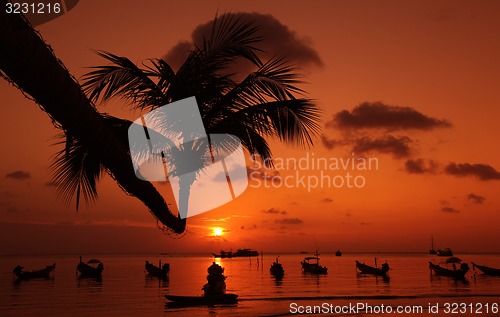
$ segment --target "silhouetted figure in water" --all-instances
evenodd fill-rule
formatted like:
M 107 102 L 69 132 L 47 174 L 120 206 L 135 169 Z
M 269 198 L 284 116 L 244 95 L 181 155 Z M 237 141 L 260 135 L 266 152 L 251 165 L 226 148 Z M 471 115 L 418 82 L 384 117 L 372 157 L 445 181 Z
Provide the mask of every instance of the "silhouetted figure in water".
M 226 276 L 223 275 L 224 269 L 219 265 L 213 262 L 211 266 L 207 269 L 208 273 L 207 278 L 208 283 L 204 285 L 202 289 L 205 296 L 216 295 L 221 295 L 225 294 L 226 290 L 226 284 L 225 282 Z

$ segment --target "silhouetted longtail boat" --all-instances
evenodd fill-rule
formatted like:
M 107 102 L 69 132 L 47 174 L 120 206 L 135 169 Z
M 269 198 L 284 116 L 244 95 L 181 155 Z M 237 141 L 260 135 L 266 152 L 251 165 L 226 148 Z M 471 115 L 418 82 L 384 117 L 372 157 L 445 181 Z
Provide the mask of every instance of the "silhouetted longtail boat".
M 258 251 L 251 249 L 246 248 L 248 249 L 238 249 L 236 252 L 228 251 L 221 250 L 219 254 L 213 253 L 211 254 L 216 258 L 223 258 L 244 257 L 254 257 L 259 255 Z
M 317 250 L 314 257 L 306 257 L 301 263 L 304 273 L 321 274 L 327 274 L 328 270 L 326 266 L 323 266 L 319 265 L 319 254 Z
M 53 265 L 47 266 L 43 269 L 30 271 L 23 271 L 23 267 L 19 265 L 14 268 L 13 270 L 13 274 L 20 280 L 25 280 L 41 278 L 49 278 L 51 273 L 54 271 L 56 264 L 54 263 Z
M 443 249 L 439 249 L 436 251 L 436 255 L 439 256 L 446 257 L 444 256 L 449 257 L 453 256 L 453 252 L 450 248 L 447 248 Z
M 166 278 L 168 273 L 170 269 L 170 264 L 168 263 L 163 264 L 163 267 L 161 264 L 161 260 L 158 267 L 148 261 L 146 261 L 145 266 L 145 268 L 149 276 L 152 276 L 164 279 Z
M 80 272 L 80 277 L 83 278 L 100 278 L 104 269 L 103 263 L 100 260 L 96 259 L 92 259 L 85 263 L 82 261 L 82 257 L 80 257 L 80 261 L 78 265 L 77 266 L 77 271 Z
M 277 256 L 275 263 L 274 261 L 270 268 L 270 272 L 274 277 L 278 278 L 282 278 L 284 275 L 284 270 L 282 264 L 278 262 L 278 258 Z
M 451 270 L 434 264 L 431 262 L 429 262 L 429 266 L 430 270 L 434 272 L 437 275 L 441 276 L 445 276 L 460 279 L 464 279 L 465 275 L 469 270 L 469 266 L 465 263 L 461 264 L 460 269 Z
M 373 267 L 365 264 L 358 261 L 356 261 L 356 267 L 360 272 L 362 274 L 367 274 L 385 277 L 387 277 L 387 273 L 390 269 L 389 265 L 386 263 L 382 264 L 381 268 Z
M 494 268 L 489 267 L 485 266 L 478 265 L 473 262 L 472 261 L 473 268 L 477 268 L 476 267 L 486 275 L 495 276 L 500 276 L 500 269 Z

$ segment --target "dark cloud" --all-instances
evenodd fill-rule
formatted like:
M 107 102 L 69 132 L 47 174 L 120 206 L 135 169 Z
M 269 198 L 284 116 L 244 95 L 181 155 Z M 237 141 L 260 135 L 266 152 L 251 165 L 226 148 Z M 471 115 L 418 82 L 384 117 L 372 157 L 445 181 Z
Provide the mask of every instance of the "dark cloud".
M 244 180 L 247 176 L 248 175 L 248 171 L 245 166 L 238 165 L 234 165 L 229 171 L 227 171 L 228 175 L 234 175 L 229 179 L 232 181 Z M 227 179 L 226 172 L 219 172 L 213 177 L 213 181 L 226 183 L 228 181 Z M 246 175 L 239 172 L 243 169 L 241 168 L 245 168 L 246 172 Z
M 256 44 L 257 48 L 263 51 L 260 57 L 265 54 L 267 56 L 264 60 L 276 55 L 285 57 L 294 63 L 304 66 L 323 66 L 323 63 L 317 51 L 312 46 L 312 41 L 308 38 L 299 36 L 296 32 L 291 30 L 274 17 L 268 14 L 254 13 L 228 13 L 236 19 L 252 22 L 259 27 L 256 35 L 262 38 L 262 41 Z M 191 41 L 181 41 L 168 52 L 163 58 L 171 64 L 174 69 L 177 69 L 187 57 L 193 45 L 202 46 L 204 38 L 209 38 L 212 31 L 213 19 L 203 24 L 198 25 L 191 34 Z M 251 64 L 242 62 L 238 67 L 237 72 L 245 72 L 251 70 Z
M 248 227 L 242 226 L 244 225 L 240 226 L 241 231 L 242 230 L 253 230 L 257 229 L 257 225 L 255 224 L 251 225 L 253 226 Z
M 280 214 L 284 215 L 287 214 L 287 211 L 283 210 L 281 210 L 274 208 L 269 208 L 271 209 L 263 210 L 262 209 L 262 213 L 269 214 Z
M 370 152 L 378 152 L 387 154 L 391 154 L 395 158 L 402 158 L 407 157 L 411 155 L 411 145 L 413 142 L 413 140 L 406 136 L 395 137 L 391 135 L 387 135 L 387 136 L 379 138 L 371 138 L 366 136 L 355 140 L 352 152 L 360 154 Z
M 45 186 L 50 187 L 56 187 L 57 185 L 57 183 L 53 181 L 48 181 L 50 182 L 47 182 L 46 181 Z
M 278 228 L 272 228 L 270 229 L 276 232 L 274 233 L 281 234 L 291 234 L 286 230 L 287 228 L 287 226 L 282 226 Z
M 460 213 L 460 210 L 456 209 L 452 207 L 442 207 L 441 210 L 442 212 L 449 213 Z
M 368 226 L 373 224 L 371 223 L 365 222 L 360 222 L 359 224 L 364 226 Z
M 444 170 L 446 174 L 453 175 L 459 177 L 475 176 L 476 177 L 483 181 L 496 180 L 500 180 L 500 173 L 496 169 L 489 165 L 485 164 L 476 164 L 462 163 L 458 164 L 453 162 L 447 165 Z
M 477 204 L 483 204 L 486 198 L 482 196 L 474 194 L 475 193 L 471 193 L 467 195 L 467 199 L 471 201 L 472 203 Z
M 330 139 L 327 135 L 323 134 L 322 134 L 320 138 L 321 138 L 321 142 L 326 149 L 328 150 L 332 150 L 337 147 L 347 145 L 351 145 L 354 141 L 353 139 L 345 135 L 340 139 Z
M 328 197 L 324 198 L 320 201 L 323 203 L 329 203 L 333 202 L 333 199 L 332 199 Z
M 31 174 L 28 172 L 20 170 L 19 170 L 12 172 L 5 175 L 6 178 L 9 178 L 17 180 L 24 180 L 29 179 L 31 178 Z
M 445 199 L 441 200 L 440 199 L 440 204 L 443 206 L 449 206 L 450 204 L 451 203 L 447 200 L 443 200 Z
M 340 146 L 352 146 L 351 152 L 359 154 L 374 152 L 389 154 L 398 159 L 411 156 L 414 150 L 413 148 L 416 141 L 407 136 L 397 136 L 389 135 L 371 136 L 360 134 L 363 136 L 353 136 L 346 134 L 340 139 L 331 139 L 324 135 L 321 136 L 321 140 L 324 147 L 329 150 L 333 149 Z
M 270 182 L 274 184 L 280 184 L 282 181 L 279 171 L 272 170 L 264 168 L 257 169 L 253 168 L 247 168 L 247 174 L 250 182 L 251 181 L 257 181 L 257 180 L 265 182 Z
M 282 218 L 284 219 L 276 220 L 275 221 L 276 224 L 289 225 L 293 225 L 302 224 L 304 223 L 303 220 L 302 220 L 298 218 Z
M 451 123 L 446 120 L 433 118 L 419 112 L 411 107 L 407 107 L 387 105 L 380 102 L 364 102 L 357 106 L 351 111 L 343 110 L 335 114 L 331 121 L 327 122 L 325 126 L 330 127 L 344 129 L 355 129 L 368 128 L 372 129 L 403 130 L 415 129 L 416 130 L 430 130 L 436 128 L 440 128 L 451 127 Z
M 329 137 L 325 135 L 321 135 L 321 141 L 323 145 L 326 149 L 331 150 L 338 146 L 339 146 L 343 145 L 341 141 L 328 138 Z
M 417 158 L 419 159 L 410 159 L 405 162 L 405 171 L 411 174 L 433 174 L 437 173 L 439 167 L 438 163 L 432 160 L 428 160 L 427 162 L 423 159 L 421 158 Z
M 210 222 L 214 222 L 218 223 L 222 222 L 227 223 L 227 221 L 233 217 L 237 217 L 237 215 L 233 215 L 232 217 L 214 218 L 210 218 L 204 217 L 200 219 L 201 221 Z

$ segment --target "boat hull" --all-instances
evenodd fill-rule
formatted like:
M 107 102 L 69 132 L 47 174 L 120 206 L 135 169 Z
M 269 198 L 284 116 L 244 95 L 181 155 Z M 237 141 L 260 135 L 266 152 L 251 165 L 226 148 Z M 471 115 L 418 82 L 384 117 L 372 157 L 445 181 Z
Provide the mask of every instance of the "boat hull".
M 310 264 L 302 262 L 302 266 L 304 273 L 317 274 L 327 274 L 328 272 L 328 271 L 327 267 L 325 267 L 315 264 Z
M 258 251 L 250 249 L 239 249 L 235 252 L 229 251 L 222 251 L 218 254 L 212 253 L 212 255 L 216 258 L 225 258 L 244 257 L 255 257 L 259 255 Z
M 18 279 L 21 280 L 39 279 L 50 278 L 51 273 L 55 270 L 55 264 L 53 264 L 43 269 L 34 271 L 22 271 L 22 267 L 16 267 L 13 272 Z
M 485 266 L 478 265 L 474 263 L 472 263 L 473 267 L 476 267 L 486 275 L 495 276 L 500 276 L 500 269 L 493 268 Z
M 435 254 L 438 256 L 443 257 L 450 257 L 454 255 L 452 250 L 448 248 L 449 249 L 443 249 L 445 250 L 438 249 Z
M 80 271 L 80 278 L 99 278 L 102 276 L 103 268 L 102 266 L 95 268 L 82 262 L 81 262 L 77 265 L 77 269 L 79 273 Z
M 203 305 L 208 305 L 229 304 L 233 304 L 237 302 L 238 295 L 234 294 L 228 294 L 217 295 L 201 296 L 189 296 L 169 295 L 165 295 L 166 299 L 174 303 L 188 306 Z
M 464 269 L 451 270 L 449 269 L 444 268 L 438 265 L 436 265 L 431 262 L 429 262 L 429 269 L 435 273 L 435 275 L 442 276 L 451 277 L 457 279 L 464 279 L 466 274 L 467 273 L 469 269 L 468 268 Z
M 284 275 L 284 270 L 281 264 L 277 264 L 275 263 L 271 266 L 270 271 L 271 275 L 272 275 L 275 277 L 282 278 Z
M 167 276 L 169 272 L 170 267 L 168 264 L 163 266 L 162 268 L 156 266 L 147 262 L 145 266 L 146 272 L 147 272 L 149 276 L 165 279 L 166 279 Z
M 372 267 L 358 261 L 356 261 L 356 267 L 359 271 L 362 274 L 373 275 L 385 277 L 387 276 L 388 269 L 386 270 L 385 270 L 378 268 Z

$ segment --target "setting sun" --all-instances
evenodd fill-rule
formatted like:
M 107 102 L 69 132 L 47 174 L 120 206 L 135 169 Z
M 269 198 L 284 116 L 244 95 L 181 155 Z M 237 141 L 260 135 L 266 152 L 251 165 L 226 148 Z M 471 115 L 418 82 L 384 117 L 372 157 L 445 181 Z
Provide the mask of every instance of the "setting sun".
M 215 227 L 217 228 L 213 228 L 213 236 L 221 236 L 223 233 L 223 229 L 219 227 Z

